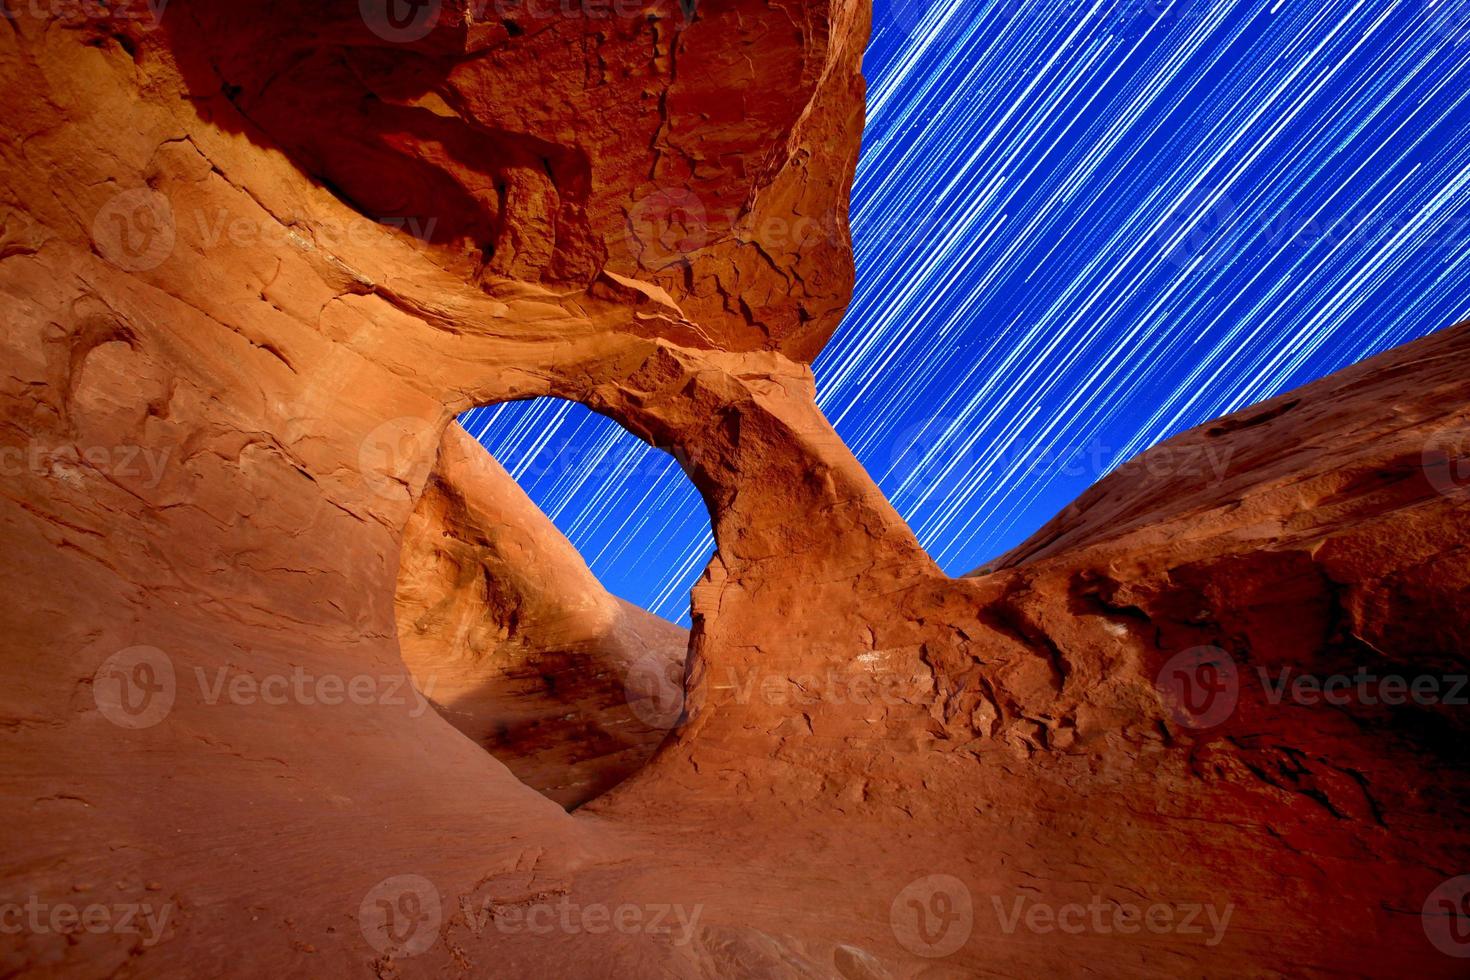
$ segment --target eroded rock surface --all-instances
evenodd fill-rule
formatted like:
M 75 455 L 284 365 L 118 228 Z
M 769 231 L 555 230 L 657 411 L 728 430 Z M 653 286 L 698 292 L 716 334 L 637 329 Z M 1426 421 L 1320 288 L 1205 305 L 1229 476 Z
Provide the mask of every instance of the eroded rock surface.
M 644 764 L 679 716 L 679 705 L 669 693 L 682 687 L 688 632 L 605 592 L 575 549 L 498 464 L 464 430 L 453 424 L 445 432 L 434 468 L 404 532 L 396 596 L 399 649 L 418 686 L 449 722 L 503 762 L 522 780 L 563 805 L 574 806 L 603 793 Z
M 1457 704 L 1273 700 L 1256 669 L 1326 675 L 1352 665 L 1443 677 L 1464 672 L 1468 327 L 1456 327 L 1171 443 L 1227 450 L 1223 472 L 1125 466 L 991 572 L 954 581 L 935 566 L 817 409 L 809 361 L 834 327 L 852 283 L 844 213 L 861 120 L 863 3 L 722 1 L 619 18 L 522 18 L 446 2 L 420 37 L 365 3 L 175 1 L 162 12 L 142 3 L 8 17 L 0 28 L 0 228 L 3 660 L 0 706 L 6 812 L 0 903 L 146 909 L 157 929 L 62 930 L 38 919 L 0 936 L 0 970 L 62 975 L 735 976 L 1458 975 L 1454 878 L 1470 869 L 1463 711 Z M 415 694 L 406 661 L 506 652 L 498 630 L 431 651 L 399 636 L 472 635 L 480 612 L 427 590 L 467 570 L 517 571 L 471 505 L 431 478 L 450 419 L 472 406 L 546 394 L 581 401 L 678 456 L 709 507 L 718 550 L 693 594 L 685 718 L 642 770 L 572 814 L 535 791 Z M 453 529 L 441 565 L 402 564 L 434 521 Z M 569 559 L 555 565 L 574 588 L 546 611 L 595 593 Z

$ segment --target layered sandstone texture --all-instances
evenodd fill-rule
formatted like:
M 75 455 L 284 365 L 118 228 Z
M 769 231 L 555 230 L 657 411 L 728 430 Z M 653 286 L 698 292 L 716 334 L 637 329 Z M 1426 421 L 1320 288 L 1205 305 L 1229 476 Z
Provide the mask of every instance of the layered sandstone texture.
M 1458 974 L 1455 894 L 1435 905 L 1442 883 L 1470 869 L 1465 709 L 1449 702 L 1273 699 L 1280 671 L 1452 676 L 1466 672 L 1470 326 L 1453 328 L 1170 442 L 1107 478 L 1035 538 L 981 574 L 952 580 L 935 566 L 817 409 L 809 362 L 833 331 L 852 287 L 845 203 L 861 133 L 866 6 L 856 0 L 579 5 L 180 0 L 167 4 L 17 6 L 0 27 L 0 318 L 0 540 L 5 648 L 0 660 L 0 786 L 8 817 L 0 858 L 0 905 L 107 908 L 96 929 L 4 919 L 0 972 L 71 975 L 886 977 Z M 676 456 L 708 506 L 718 549 L 692 593 L 689 641 L 608 598 L 558 536 L 450 421 L 468 407 L 542 395 L 577 400 Z M 643 656 L 684 669 L 680 706 L 636 681 Z M 1143 928 L 1114 912 L 1156 908 L 1177 927 Z M 1166 452 L 1195 455 L 1197 466 L 1157 465 Z

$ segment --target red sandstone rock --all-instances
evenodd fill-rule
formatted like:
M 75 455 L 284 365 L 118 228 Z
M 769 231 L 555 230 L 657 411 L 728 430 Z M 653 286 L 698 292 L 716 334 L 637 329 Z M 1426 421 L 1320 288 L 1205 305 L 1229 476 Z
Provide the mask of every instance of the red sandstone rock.
M 606 593 L 570 543 L 483 448 L 458 426 L 449 426 L 439 447 L 437 464 L 404 531 L 396 598 L 399 648 L 419 690 L 429 697 L 448 721 L 509 766 L 518 778 L 564 805 L 573 806 L 600 794 L 643 765 L 678 717 L 688 632 Z
M 683 29 L 673 8 L 620 22 L 478 15 L 447 3 L 435 30 L 408 44 L 385 41 L 351 4 L 193 2 L 169 4 L 158 28 L 142 3 L 40 22 L 24 10 L 1 28 L 0 234 L 3 664 L 0 704 L 7 825 L 0 863 L 0 967 L 45 975 L 900 976 L 1459 975 L 1455 877 L 1468 869 L 1463 709 L 1453 704 L 1275 703 L 1259 672 L 1464 674 L 1466 641 L 1464 448 L 1470 327 L 1454 328 L 1160 447 L 1218 449 L 1224 475 L 1126 466 L 987 575 L 944 577 L 820 415 L 807 365 L 839 317 L 852 279 L 843 213 L 860 124 L 863 4 L 711 2 Z M 718 551 L 694 593 L 687 718 L 639 773 L 570 815 L 507 770 L 544 783 L 564 751 L 502 738 L 500 762 L 415 695 L 403 657 L 448 667 L 490 649 L 502 607 L 424 593 L 438 572 L 518 572 L 488 508 L 525 509 L 509 492 L 459 497 L 435 466 L 448 422 L 468 406 L 542 395 L 577 399 L 679 456 L 710 508 Z M 565 553 L 553 565 L 571 595 L 522 579 L 507 590 L 545 612 L 596 592 Z M 421 647 L 397 607 L 428 611 L 427 641 L 460 625 L 485 626 L 480 645 Z M 624 657 L 592 616 L 573 638 L 575 653 Z M 608 731 L 607 685 L 573 699 Z M 67 931 L 66 911 L 95 905 L 94 930 Z M 427 564 L 434 526 L 450 531 L 442 567 Z M 782 233 L 805 217 L 836 234 Z M 529 547 L 560 547 L 527 525 Z

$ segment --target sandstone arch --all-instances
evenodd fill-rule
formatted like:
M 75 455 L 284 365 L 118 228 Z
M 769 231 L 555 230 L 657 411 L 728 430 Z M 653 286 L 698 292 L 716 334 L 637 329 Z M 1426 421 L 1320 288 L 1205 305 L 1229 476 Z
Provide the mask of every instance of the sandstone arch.
M 1418 912 L 1439 884 L 1470 862 L 1463 816 L 1469 783 L 1455 748 L 1466 717 L 1443 703 L 1399 711 L 1275 705 L 1256 687 L 1213 729 L 1180 724 L 1158 686 L 1159 671 L 1182 647 L 1219 646 L 1243 667 L 1464 666 L 1466 505 L 1439 443 L 1466 428 L 1464 325 L 1370 362 L 1172 444 L 1236 447 L 1220 483 L 1176 481 L 1124 466 L 1038 539 L 984 575 L 951 581 L 934 567 L 816 410 L 807 365 L 846 303 L 845 192 L 857 149 L 865 4 L 703 4 L 701 35 L 663 35 L 663 25 L 519 32 L 470 20 L 399 54 L 436 81 L 472 61 L 481 100 L 411 95 L 435 117 L 518 135 L 507 168 L 524 172 L 525 135 L 562 148 L 579 136 L 523 83 L 527 62 L 572 54 L 619 117 L 586 129 L 588 165 L 709 197 L 731 220 L 673 263 L 607 262 L 644 185 L 566 189 L 575 227 L 558 267 L 540 179 L 505 186 L 513 226 L 465 219 L 473 234 L 507 235 L 508 267 L 468 267 L 461 253 L 375 221 L 359 236 L 331 233 L 365 216 L 236 103 L 259 77 L 233 70 L 254 51 L 368 43 L 355 4 L 257 6 L 237 37 L 231 4 L 172 4 L 155 32 L 145 19 L 21 16 L 0 27 L 0 82 L 17 97 L 1 145 L 4 448 L 23 452 L 4 480 L 4 792 L 12 817 L 0 877 L 10 897 L 166 904 L 175 911 L 152 945 L 138 935 L 27 933 L 4 945 L 4 967 L 75 973 L 323 972 L 901 976 L 1072 971 L 1081 963 L 1112 973 L 1263 969 L 1454 974 L 1458 965 L 1429 944 Z M 573 816 L 524 785 L 436 716 L 404 703 L 210 700 L 213 680 L 368 676 L 377 695 L 406 677 L 392 617 L 400 543 L 451 418 L 472 404 L 545 395 L 579 400 L 652 442 L 680 448 L 713 513 L 721 556 L 698 587 L 689 717 L 653 764 Z M 1008 931 L 990 903 L 1088 904 L 1230 905 L 1233 923 L 1213 946 L 1184 933 L 1059 935 Z M 689 935 L 492 932 L 474 911 L 523 909 L 566 898 L 582 905 L 700 908 Z M 112 657 L 142 646 L 162 652 L 178 683 L 166 716 L 145 729 L 113 725 L 94 694 Z M 444 912 L 429 945 L 404 956 L 357 920 L 365 902 L 406 877 Z M 959 880 L 976 915 L 962 945 L 939 956 L 900 928 L 913 889 L 950 887 Z M 776 241 L 767 217 L 830 216 L 840 244 Z M 74 463 L 66 449 L 144 449 L 167 463 L 155 474 L 112 456 Z M 658 140 L 611 140 L 623 115 L 653 124 Z M 430 186 L 420 138 L 400 176 Z M 753 129 L 727 111 L 732 89 L 752 99 Z M 139 224 L 143 214 L 171 219 L 168 249 Z M 373 433 L 395 422 L 404 441 L 385 454 Z M 877 698 L 851 695 L 874 676 L 893 685 Z M 683 100 L 674 133 L 655 105 Z

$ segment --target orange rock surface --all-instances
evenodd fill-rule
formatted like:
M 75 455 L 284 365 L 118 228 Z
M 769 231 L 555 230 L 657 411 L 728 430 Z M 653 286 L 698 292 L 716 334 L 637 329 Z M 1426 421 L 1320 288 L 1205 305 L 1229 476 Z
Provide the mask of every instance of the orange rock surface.
M 605 592 L 573 547 L 503 469 L 465 431 L 454 424 L 445 430 L 435 468 L 404 531 L 395 604 L 400 651 L 418 687 L 453 725 L 508 765 L 518 778 L 565 806 L 576 806 L 604 792 L 643 765 L 677 719 L 688 632 Z
M 1109 476 L 1031 541 L 981 574 L 952 580 L 936 567 L 818 410 L 809 363 L 839 319 L 853 281 L 844 210 L 861 128 L 866 5 L 855 0 L 638 4 L 632 16 L 555 15 L 513 5 L 328 3 L 179 1 L 17 12 L 0 27 L 0 295 L 3 590 L 0 971 L 63 976 L 892 976 L 1462 975 L 1459 875 L 1467 873 L 1465 719 L 1448 686 L 1466 671 L 1470 326 L 1458 326 L 1166 443 Z M 611 601 L 499 470 L 450 426 L 467 407 L 546 395 L 580 401 L 677 456 L 709 507 L 718 550 L 694 591 L 683 713 L 647 764 L 608 793 L 565 811 L 636 765 L 659 735 L 622 724 L 652 692 L 613 675 L 645 648 L 668 662 L 674 634 Z M 1326 699 L 1286 682 L 1359 672 L 1443 680 L 1437 699 Z M 545 664 L 556 682 L 520 686 Z

